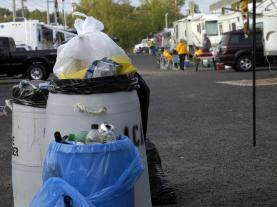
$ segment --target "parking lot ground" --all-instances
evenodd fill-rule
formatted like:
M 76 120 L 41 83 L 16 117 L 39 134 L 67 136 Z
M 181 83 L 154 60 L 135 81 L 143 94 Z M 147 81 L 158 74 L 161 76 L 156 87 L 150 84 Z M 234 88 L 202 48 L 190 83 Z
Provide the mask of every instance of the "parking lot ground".
M 167 206 L 178 207 L 250 207 L 277 206 L 277 166 L 276 162 L 277 152 L 277 100 L 276 85 L 257 86 L 257 147 L 252 147 L 252 86 L 246 86 L 223 84 L 218 82 L 227 81 L 251 80 L 252 76 L 250 72 L 243 73 L 232 71 L 202 71 L 196 72 L 191 69 L 184 71 L 163 71 L 159 70 L 153 58 L 147 55 L 136 55 L 131 57 L 133 62 L 148 84 L 151 90 L 151 98 L 149 114 L 148 136 L 156 145 L 160 153 L 164 169 L 172 185 L 176 190 L 179 204 Z M 0 167 L 1 171 L 0 182 L 0 206 L 12 207 L 11 168 L 11 114 L 7 117 L 0 117 Z M 5 99 L 10 96 L 13 83 L 6 82 L 2 84 L 0 79 L 0 105 L 3 105 Z M 257 79 L 276 78 L 276 71 L 260 70 L 257 74 Z

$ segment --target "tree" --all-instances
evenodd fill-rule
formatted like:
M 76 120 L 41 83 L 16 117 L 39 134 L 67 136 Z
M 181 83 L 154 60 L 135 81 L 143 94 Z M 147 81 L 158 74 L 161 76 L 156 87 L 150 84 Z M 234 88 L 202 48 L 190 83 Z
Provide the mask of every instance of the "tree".
M 44 22 L 45 24 L 46 20 L 46 12 L 43 12 L 37 9 L 35 10 L 31 12 L 30 11 L 29 18 L 29 19 L 38 20 L 41 22 Z
M 12 16 L 12 12 L 9 10 L 4 8 L 0 8 L 0 22 L 7 22 L 12 21 L 13 17 Z
M 147 37 L 151 33 L 155 33 L 161 31 L 165 27 L 165 23 L 164 19 L 166 13 L 168 13 L 168 19 L 169 25 L 172 25 L 172 22 L 180 18 L 181 18 L 180 12 L 180 8 L 184 5 L 184 0 L 142 0 L 141 5 L 136 8 L 130 5 L 130 0 L 81 0 L 79 5 L 77 6 L 76 10 L 84 13 L 90 16 L 93 16 L 103 22 L 105 26 L 104 32 L 111 36 L 117 36 L 120 40 L 120 45 L 125 49 L 131 49 L 135 43 L 139 42 L 143 38 Z

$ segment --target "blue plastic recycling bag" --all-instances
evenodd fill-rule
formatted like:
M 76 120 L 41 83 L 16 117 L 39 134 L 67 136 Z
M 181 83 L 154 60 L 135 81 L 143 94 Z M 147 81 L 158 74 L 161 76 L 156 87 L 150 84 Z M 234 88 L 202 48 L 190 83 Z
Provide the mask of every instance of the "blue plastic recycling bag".
M 142 174 L 144 169 L 142 160 L 139 152 L 132 142 L 130 141 L 128 137 L 123 136 L 118 140 L 110 143 L 102 144 L 73 145 L 71 144 L 61 144 L 54 141 L 50 144 L 44 161 L 43 170 L 43 180 L 45 181 L 51 177 L 60 177 L 79 191 L 89 201 L 98 207 L 130 207 L 134 206 L 134 186 L 136 182 Z
M 72 206 L 85 207 L 95 207 L 94 205 L 87 201 L 87 199 L 82 195 L 74 188 L 63 180 L 59 178 L 52 178 L 48 179 L 37 193 L 30 204 L 29 207 L 66 207 L 64 200 L 64 196 L 69 196 L 71 199 Z

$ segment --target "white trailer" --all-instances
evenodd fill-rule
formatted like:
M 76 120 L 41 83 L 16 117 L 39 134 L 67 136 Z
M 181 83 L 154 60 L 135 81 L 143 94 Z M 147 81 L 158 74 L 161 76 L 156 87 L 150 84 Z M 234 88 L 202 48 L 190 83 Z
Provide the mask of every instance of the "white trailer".
M 173 36 L 175 42 L 179 42 L 181 38 L 182 39 L 183 39 L 187 40 L 186 35 L 187 22 L 188 22 L 186 18 L 184 18 L 179 20 L 178 20 L 174 22 L 173 21 L 174 36 L 174 38 Z
M 55 47 L 55 42 L 60 44 L 61 42 L 66 40 L 66 38 L 72 38 L 75 34 L 64 31 L 58 26 L 49 25 L 41 23 L 37 20 L 29 20 L 23 19 L 23 21 L 8 22 L 4 23 L 0 23 L 0 36 L 11 37 L 15 40 L 16 45 L 25 45 L 30 46 L 33 50 L 38 49 L 50 49 Z M 71 34 L 71 37 L 68 36 Z
M 263 13 L 263 23 L 264 29 L 263 33 L 264 41 L 264 52 L 265 56 L 277 56 L 277 0 L 273 0 L 269 1 L 266 2 L 269 2 L 266 6 Z
M 211 41 L 212 47 L 215 47 L 219 42 L 221 37 L 220 36 L 218 29 L 218 16 L 213 14 L 195 14 L 187 17 L 174 22 L 174 26 L 175 40 L 177 42 L 179 42 L 181 38 L 185 39 L 190 49 L 194 46 L 202 47 L 203 45 L 203 37 L 204 33 L 206 33 Z
M 243 23 L 242 14 L 239 12 L 230 12 L 232 13 L 223 14 L 225 15 L 220 15 L 218 19 L 218 29 L 220 34 L 222 34 L 226 32 L 234 31 L 236 30 L 243 29 Z

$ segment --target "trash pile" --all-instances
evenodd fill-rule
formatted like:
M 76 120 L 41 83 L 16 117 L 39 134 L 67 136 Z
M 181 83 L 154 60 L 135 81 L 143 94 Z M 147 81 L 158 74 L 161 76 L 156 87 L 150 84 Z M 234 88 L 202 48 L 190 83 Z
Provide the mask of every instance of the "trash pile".
M 58 79 L 45 82 L 21 81 L 19 85 L 13 88 L 13 97 L 11 102 L 13 114 L 13 163 L 13 175 L 19 174 L 13 177 L 14 207 L 29 203 L 29 207 L 43 206 L 48 207 L 95 207 L 151 207 L 151 202 L 149 180 L 146 155 L 156 157 L 160 157 L 155 147 L 149 150 L 149 143 L 145 141 L 147 125 L 150 90 L 124 51 L 110 38 L 103 32 L 104 26 L 101 22 L 93 18 L 77 12 L 75 15 L 85 17 L 85 20 L 76 19 L 75 25 L 78 35 L 65 44 L 58 47 L 57 59 L 53 70 Z M 150 174 L 151 195 L 153 203 L 166 204 L 175 203 L 176 199 L 174 191 L 169 185 L 161 168 L 161 163 L 148 162 Z M 34 134 L 28 132 L 22 127 L 17 127 L 25 123 Z M 25 180 L 29 188 L 24 192 L 20 189 Z M 18 180 L 20 176 L 25 178 L 23 182 Z M 34 195 L 37 192 L 30 203 L 30 195 Z M 16 168 L 19 162 L 22 168 Z M 43 179 L 41 182 L 41 170 Z
M 122 207 L 130 207 L 134 206 L 134 186 L 144 171 L 143 163 L 139 152 L 127 136 L 115 136 L 112 125 L 108 124 L 102 124 L 98 130 L 93 129 L 88 133 L 81 132 L 74 135 L 70 135 L 62 137 L 59 132 L 55 132 L 55 140 L 50 143 L 44 160 L 42 177 L 44 183 L 31 202 L 29 207 L 36 207 L 38 206 L 51 207 L 55 206 L 60 207 Z M 92 128 L 97 128 L 94 124 Z
M 99 126 L 98 124 L 93 124 L 91 125 L 91 129 L 88 133 L 88 131 L 81 131 L 75 134 L 69 134 L 62 137 L 59 131 L 54 132 L 55 141 L 58 143 L 69 144 L 75 144 L 79 145 L 88 144 L 103 144 L 112 142 L 120 139 L 120 136 L 117 136 L 114 130 L 114 126 L 111 124 L 107 123 L 103 123 Z
M 101 31 L 105 29 L 103 23 L 96 19 L 75 11 L 74 15 L 85 17 L 85 20 L 79 19 L 75 20 L 75 25 L 78 35 L 65 44 L 58 47 L 56 63 L 53 70 L 55 75 L 60 79 L 86 79 L 119 75 L 124 75 L 137 72 L 135 68 L 132 64 L 129 58 L 122 48 L 119 47 L 112 39 Z
M 23 105 L 27 106 L 31 106 L 41 108 L 45 108 L 47 102 L 49 91 L 48 92 L 48 87 L 50 82 L 40 81 L 33 81 L 31 82 L 26 80 L 22 80 L 19 84 L 14 86 L 12 92 L 12 100 L 14 103 Z

